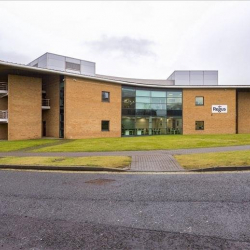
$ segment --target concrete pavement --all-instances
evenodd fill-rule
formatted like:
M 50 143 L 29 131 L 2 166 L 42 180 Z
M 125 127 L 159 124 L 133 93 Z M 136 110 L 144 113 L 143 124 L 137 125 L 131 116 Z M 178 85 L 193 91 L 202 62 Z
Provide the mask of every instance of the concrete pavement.
M 162 150 L 140 151 L 126 151 L 104 152 L 56 152 L 38 153 L 34 152 L 20 151 L 4 152 L 0 153 L 0 157 L 13 156 L 21 157 L 30 156 L 37 156 L 46 157 L 51 156 L 60 157 L 76 157 L 99 156 L 132 156 L 131 170 L 134 171 L 185 171 L 178 163 L 174 158 L 173 155 L 190 154 L 194 154 L 216 152 L 224 152 L 246 150 L 250 150 L 250 145 L 244 145 L 242 146 L 217 147 L 207 148 L 186 149 L 170 150 Z

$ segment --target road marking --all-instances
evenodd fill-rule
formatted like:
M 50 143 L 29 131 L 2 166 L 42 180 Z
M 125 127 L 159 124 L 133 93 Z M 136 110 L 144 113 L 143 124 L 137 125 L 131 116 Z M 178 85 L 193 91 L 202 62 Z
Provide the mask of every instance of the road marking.
M 98 171 L 69 171 L 49 170 L 38 170 L 20 169 L 0 169 L 2 171 L 6 171 L 25 172 L 38 172 L 53 173 L 82 174 L 98 174 L 117 175 L 187 175 L 216 174 L 239 174 L 250 173 L 250 170 L 238 171 L 221 171 L 201 172 L 175 172 L 142 172 L 144 171 L 138 172 L 118 172 Z

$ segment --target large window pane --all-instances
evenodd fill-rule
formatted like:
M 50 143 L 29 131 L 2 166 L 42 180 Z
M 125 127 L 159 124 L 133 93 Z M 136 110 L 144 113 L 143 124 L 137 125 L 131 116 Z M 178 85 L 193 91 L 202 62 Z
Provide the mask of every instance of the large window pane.
M 151 104 L 147 103 L 136 103 L 136 109 L 151 109 Z
M 136 97 L 136 102 L 146 103 L 150 103 L 150 97 Z
M 151 103 L 166 103 L 166 98 L 151 98 Z
M 139 135 L 144 135 L 148 134 L 149 120 L 149 118 L 141 117 L 137 117 L 136 120 L 136 135 L 141 136 Z
M 148 96 L 149 98 L 150 94 L 150 91 L 142 90 L 136 90 L 136 96 Z
M 135 97 L 123 97 L 122 100 L 122 107 L 125 108 L 131 108 L 129 109 L 135 108 Z
M 167 110 L 182 110 L 182 104 L 180 103 L 175 103 L 171 104 L 167 104 Z
M 122 117 L 122 128 L 125 129 L 134 129 L 135 127 L 135 118 L 127 117 Z
M 122 109 L 122 115 L 135 115 L 135 109 Z
M 166 97 L 166 91 L 162 92 L 164 91 L 151 91 L 151 96 L 154 97 Z
M 167 93 L 167 97 L 182 97 L 182 92 L 178 91 L 168 91 Z
M 167 108 L 166 104 L 151 104 L 151 108 L 153 109 L 166 110 L 166 106 Z
M 136 92 L 134 88 L 122 88 L 122 96 L 125 97 L 135 97 L 135 94 Z
M 167 120 L 167 133 L 170 134 L 182 134 L 182 119 L 180 118 L 169 117 Z
M 152 120 L 152 127 L 151 125 L 152 130 L 152 132 L 151 130 L 152 135 L 157 135 L 166 134 L 167 130 L 166 129 L 167 127 L 166 118 L 158 117 L 153 117 Z
M 122 117 L 122 135 L 127 136 L 131 136 L 135 135 L 135 118 L 127 117 Z
M 168 104 L 173 103 L 182 103 L 182 98 L 167 98 L 167 102 Z
M 136 111 L 136 115 L 143 116 L 151 116 L 152 115 L 152 111 L 149 109 L 137 109 Z
M 167 110 L 167 114 L 168 118 L 170 116 L 182 116 L 182 110 Z
M 166 116 L 167 115 L 167 111 L 165 110 L 152 110 L 152 116 Z

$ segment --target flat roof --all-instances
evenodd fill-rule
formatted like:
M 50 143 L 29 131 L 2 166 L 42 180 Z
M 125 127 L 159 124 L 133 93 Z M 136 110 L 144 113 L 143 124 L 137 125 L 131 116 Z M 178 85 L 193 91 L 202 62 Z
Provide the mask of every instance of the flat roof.
M 40 74 L 53 74 L 62 75 L 80 78 L 92 80 L 96 80 L 124 85 L 138 86 L 145 87 L 163 88 L 167 88 L 184 89 L 182 88 L 191 89 L 224 89 L 233 88 L 231 89 L 238 88 L 250 88 L 250 85 L 193 85 L 168 85 L 163 84 L 164 82 L 170 84 L 171 80 L 142 79 L 126 78 L 120 77 L 116 77 L 101 75 L 92 76 L 88 75 L 84 75 L 75 73 L 71 73 L 63 71 L 49 69 L 45 68 L 40 68 L 11 62 L 1 61 L 0 59 L 0 73 L 7 73 L 11 70 L 22 71 Z

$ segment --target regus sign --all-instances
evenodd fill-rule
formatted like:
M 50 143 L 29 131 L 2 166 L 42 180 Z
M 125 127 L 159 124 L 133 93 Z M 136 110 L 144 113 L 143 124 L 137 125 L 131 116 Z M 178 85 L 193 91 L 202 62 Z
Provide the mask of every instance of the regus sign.
M 227 105 L 212 105 L 212 113 L 227 113 Z

